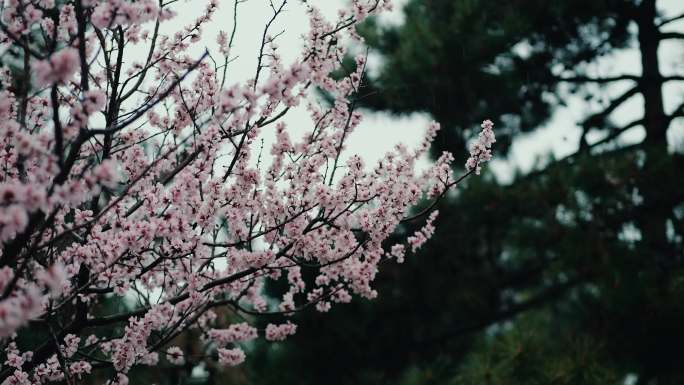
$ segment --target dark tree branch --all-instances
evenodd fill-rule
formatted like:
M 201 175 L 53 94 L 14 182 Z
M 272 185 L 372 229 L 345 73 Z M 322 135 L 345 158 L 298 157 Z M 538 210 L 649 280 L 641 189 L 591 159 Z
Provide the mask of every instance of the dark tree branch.
M 667 116 L 668 122 L 668 124 L 672 122 L 672 120 L 673 120 L 677 118 L 684 117 L 684 102 L 682 102 L 671 114 Z
M 639 92 L 639 87 L 633 87 L 615 99 L 611 101 L 609 105 L 601 111 L 590 116 L 581 124 L 584 126 L 590 126 L 594 127 L 603 125 L 606 118 L 615 110 L 621 105 Z
M 674 39 L 684 39 L 684 33 L 674 32 L 661 32 L 659 35 L 659 39 L 661 40 Z
M 598 78 L 586 76 L 562 77 L 555 77 L 555 81 L 556 80 L 560 82 L 577 83 L 606 83 L 620 81 L 628 80 L 635 81 L 639 81 L 640 77 L 638 75 L 624 74 L 622 75 L 613 76 L 605 77 L 600 77 Z
M 88 91 L 89 87 L 88 77 L 89 71 L 86 54 L 86 41 L 85 37 L 86 23 L 86 19 L 83 7 L 82 0 L 75 0 L 75 14 L 77 23 L 78 49 L 80 62 L 81 80 L 80 78 L 81 86 L 81 92 Z
M 90 136 L 112 133 L 119 131 L 123 129 L 144 115 L 158 104 L 164 100 L 174 91 L 175 87 L 179 84 L 192 72 L 193 72 L 208 55 L 208 51 L 205 51 L 203 55 L 188 68 L 181 76 L 174 80 L 172 84 L 153 101 L 137 109 L 136 113 L 117 125 L 110 126 L 102 129 L 93 129 L 88 131 Z
M 673 81 L 684 81 L 684 76 L 680 75 L 675 75 L 673 76 L 666 76 L 662 78 L 663 83 L 664 82 Z
M 145 65 L 142 70 L 138 75 L 137 73 L 138 78 L 135 84 L 131 88 L 130 90 L 121 96 L 121 101 L 127 100 L 131 96 L 139 89 L 143 82 L 150 67 L 154 53 L 156 46 L 160 24 L 159 18 L 157 18 L 154 29 Z M 135 77 L 133 76 L 125 81 L 121 88 L 123 93 L 124 88 L 125 89 L 128 82 Z M 160 9 L 162 5 L 161 0 L 159 1 Z
M 115 315 L 96 318 L 91 319 L 87 321 L 87 326 L 100 326 L 126 321 L 133 317 L 144 315 L 144 314 L 151 309 L 148 307 L 144 307 L 133 311 Z M 218 286 L 228 284 L 257 272 L 260 268 L 250 268 L 223 278 L 217 279 L 206 284 L 197 291 L 204 292 Z M 167 302 L 173 305 L 177 304 L 186 299 L 189 298 L 189 292 L 184 293 L 169 299 Z M 277 253 L 277 257 L 282 257 L 295 245 L 292 243 Z
M 659 28 L 668 24 L 679 20 L 684 19 L 684 13 L 667 19 L 662 20 L 662 21 L 657 25 Z
M 472 324 L 454 328 L 448 332 L 431 338 L 426 340 L 416 341 L 416 343 L 423 344 L 430 344 L 441 343 L 468 334 L 479 331 L 494 324 L 511 319 L 517 315 L 556 301 L 564 295 L 571 289 L 585 282 L 586 278 L 579 277 L 563 283 L 560 283 L 546 289 L 528 300 L 514 304 L 500 311 Z
M 54 152 L 57 158 L 58 166 L 63 167 L 64 160 L 63 155 L 63 134 L 62 127 L 59 115 L 59 109 L 58 88 L 56 84 L 51 87 L 51 92 L 52 116 L 54 128 L 54 139 L 55 141 Z

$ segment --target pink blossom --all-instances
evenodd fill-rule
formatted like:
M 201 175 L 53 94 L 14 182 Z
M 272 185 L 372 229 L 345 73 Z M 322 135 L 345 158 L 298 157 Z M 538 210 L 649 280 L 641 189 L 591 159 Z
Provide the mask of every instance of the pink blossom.
M 85 361 L 77 361 L 69 364 L 69 370 L 71 374 L 75 376 L 79 379 L 83 378 L 85 374 L 90 374 L 92 370 L 92 365 Z
M 5 363 L 10 366 L 18 369 L 22 369 L 21 368 L 25 361 L 22 356 L 17 354 L 13 352 L 11 352 L 7 354 L 7 358 Z
M 227 329 L 213 329 L 208 332 L 210 339 L 223 346 L 227 345 L 234 342 L 243 341 L 248 341 L 257 338 L 257 329 L 243 322 L 230 325 Z
M 113 19 L 114 10 L 112 6 L 109 2 L 100 2 L 95 8 L 92 14 L 91 21 L 95 27 L 102 29 L 108 27 L 112 23 Z
M 466 167 L 467 171 L 475 171 L 475 174 L 479 175 L 481 171 L 481 164 L 492 159 L 491 148 L 492 144 L 496 142 L 493 130 L 493 124 L 490 120 L 486 120 L 481 124 L 482 131 L 479 133 L 477 141 L 470 145 L 470 156 L 466 162 Z
M 36 78 L 37 85 L 42 86 L 46 86 L 57 83 L 68 81 L 72 76 L 79 66 L 79 62 L 78 51 L 73 48 L 67 48 L 59 51 L 46 60 L 41 60 L 33 63 L 33 68 Z
M 56 296 L 62 293 L 65 284 L 68 284 L 68 278 L 65 270 L 62 264 L 58 263 L 53 265 L 47 269 L 39 271 L 37 274 L 37 280 L 50 290 L 51 293 Z
M 225 56 L 229 56 L 228 36 L 226 32 L 221 30 L 217 36 L 217 44 L 218 44 L 220 48 L 220 52 Z
M 431 237 L 434 233 L 435 229 L 433 225 L 434 220 L 437 218 L 438 213 L 437 209 L 431 213 L 423 227 L 417 231 L 411 236 L 406 239 L 411 246 L 411 251 L 415 253 L 418 249 L 424 245 Z
M 245 354 L 242 349 L 238 348 L 228 349 L 222 348 L 218 348 L 218 359 L 219 363 L 228 366 L 235 366 L 241 364 L 245 359 Z
M 61 346 L 62 353 L 65 357 L 70 358 L 76 353 L 78 349 L 78 345 L 80 341 L 80 338 L 73 334 L 69 334 L 64 337 L 64 344 L 65 345 Z
M 100 183 L 108 187 L 114 187 L 118 181 L 119 177 L 119 173 L 117 171 L 117 161 L 110 159 L 106 159 L 93 169 L 93 175 L 97 183 Z
M 13 372 L 13 374 L 4 381 L 2 385 L 33 385 L 29 378 L 29 374 L 18 369 Z
M 404 245 L 400 244 L 396 244 L 394 245 L 393 245 L 390 252 L 390 256 L 396 258 L 398 264 L 399 263 L 403 263 L 404 261 L 405 253 L 405 249 Z
M 106 98 L 105 93 L 101 90 L 96 89 L 94 90 L 90 90 L 85 93 L 83 104 L 83 108 L 88 115 L 92 114 L 97 111 L 102 110 L 105 104 Z
M 8 266 L 6 266 L 0 269 L 0 292 L 2 292 L 6 289 L 7 285 L 11 282 L 14 277 L 14 270 Z
M 166 351 L 166 356 L 170 363 L 171 363 L 175 365 L 180 365 L 184 364 L 185 360 L 183 352 L 180 348 L 176 346 L 171 346 L 173 347 L 169 347 Z
M 289 321 L 281 325 L 267 324 L 265 338 L 270 341 L 281 341 L 285 340 L 287 336 L 292 335 L 296 332 L 297 326 Z

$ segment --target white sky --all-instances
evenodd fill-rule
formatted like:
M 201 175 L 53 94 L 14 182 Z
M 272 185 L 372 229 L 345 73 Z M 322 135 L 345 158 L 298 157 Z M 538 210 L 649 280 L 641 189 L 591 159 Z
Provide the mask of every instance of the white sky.
M 514 141 L 509 159 L 497 158 L 493 165 L 494 173 L 503 181 L 510 179 L 511 171 L 516 168 L 526 171 L 532 168 L 537 158 L 552 154 L 558 158 L 576 151 L 580 131 L 578 124 L 592 109 L 579 99 L 570 97 L 566 100 L 568 107 L 558 109 L 548 124 L 532 133 L 520 136 Z M 414 114 L 400 118 L 381 113 L 364 112 L 364 121 L 349 138 L 347 144 L 347 155 L 358 152 L 371 164 L 400 141 L 414 147 L 423 134 L 430 117 L 425 114 Z M 263 28 L 272 13 L 268 0 L 246 0 L 238 6 L 238 25 L 234 48 L 230 55 L 237 58 L 230 64 L 228 82 L 240 82 L 253 76 Z M 273 35 L 284 31 L 277 41 L 284 64 L 290 64 L 300 51 L 302 34 L 308 30 L 308 21 L 299 0 L 290 0 L 283 15 L 278 18 L 271 31 Z M 190 49 L 189 54 L 199 57 L 206 47 L 217 53 L 215 39 L 221 29 L 230 32 L 233 26 L 233 0 L 220 0 L 220 7 L 213 21 L 204 31 L 204 38 Z M 640 74 L 640 63 L 637 51 L 632 50 L 619 53 L 605 59 L 589 68 L 591 75 L 612 75 L 624 73 Z M 681 42 L 669 41 L 663 43 L 660 48 L 661 68 L 664 74 L 684 73 L 684 47 Z M 162 24 L 162 32 L 168 32 L 190 23 L 201 13 L 206 4 L 205 0 L 181 0 L 173 9 L 182 10 L 173 22 Z M 303 132 L 310 128 L 311 123 L 303 107 L 289 113 L 286 120 L 293 139 L 298 139 L 297 132 Z M 612 115 L 617 123 L 628 122 L 639 116 L 642 110 L 640 98 L 634 98 Z M 669 112 L 684 99 L 684 82 L 668 84 L 665 90 L 666 107 Z M 309 0 L 310 4 L 318 4 L 331 21 L 339 9 L 345 4 L 345 0 Z M 684 12 L 684 0 L 659 0 L 658 6 L 667 16 Z M 684 143 L 684 119 L 680 119 L 670 131 L 671 144 Z M 394 0 L 395 10 L 382 19 L 389 23 L 400 23 L 403 17 L 401 6 L 407 0 Z M 622 135 L 621 140 L 628 142 L 641 139 L 644 130 L 638 127 Z M 141 45 L 131 52 L 135 61 L 144 57 L 145 45 Z M 615 87 L 605 91 L 605 101 L 620 93 L 622 87 Z M 667 29 L 681 29 L 684 25 L 683 20 Z M 268 135 L 264 135 L 266 145 L 272 140 Z M 597 140 L 601 138 L 590 136 L 589 140 Z M 492 115 L 491 120 L 497 122 L 497 117 Z M 277 5 L 281 0 L 273 0 Z M 455 161 L 463 163 L 465 159 Z

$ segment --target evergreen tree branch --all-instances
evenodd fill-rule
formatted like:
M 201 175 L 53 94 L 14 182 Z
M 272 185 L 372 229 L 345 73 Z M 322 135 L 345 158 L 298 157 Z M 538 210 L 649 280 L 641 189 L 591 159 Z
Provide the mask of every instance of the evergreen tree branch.
M 674 39 L 684 39 L 684 33 L 674 32 L 661 32 L 659 35 L 659 39 L 661 40 Z
M 667 19 L 665 19 L 658 24 L 658 27 L 661 27 L 671 23 L 679 20 L 684 19 L 684 13 L 681 14 Z
M 618 81 L 628 80 L 635 81 L 639 81 L 640 77 L 636 75 L 626 74 L 614 76 L 606 77 L 600 77 L 598 78 L 586 76 L 562 77 L 557 77 L 554 79 L 560 82 L 577 83 L 608 83 Z

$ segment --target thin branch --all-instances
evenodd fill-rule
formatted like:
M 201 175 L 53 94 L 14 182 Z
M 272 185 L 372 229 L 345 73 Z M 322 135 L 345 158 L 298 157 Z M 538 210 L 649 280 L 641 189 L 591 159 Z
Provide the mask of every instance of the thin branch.
M 146 76 L 148 70 L 153 57 L 154 51 L 158 37 L 160 22 L 159 17 L 157 17 L 149 49 L 148 54 L 144 68 L 139 74 L 135 76 L 139 76 L 138 79 L 134 85 L 130 90 L 121 96 L 121 101 L 127 100 L 135 91 L 139 89 Z M 134 76 L 125 81 L 121 88 L 122 88 L 122 93 L 130 79 L 131 80 Z M 160 0 L 159 3 L 161 9 L 162 2 Z
M 679 20 L 684 19 L 684 13 L 681 14 L 667 19 L 662 20 L 657 26 L 659 28 L 664 26 L 668 24 Z
M 153 101 L 144 106 L 140 107 L 135 114 L 132 114 L 129 118 L 117 125 L 100 129 L 92 129 L 88 131 L 89 135 L 98 135 L 111 133 L 119 131 L 123 129 L 144 115 L 162 101 L 166 99 L 183 80 L 200 65 L 200 64 L 208 55 L 208 51 L 205 51 L 203 55 L 194 63 L 164 91 Z
M 555 77 L 554 79 L 561 82 L 576 83 L 606 83 L 627 80 L 636 81 L 640 81 L 640 76 L 636 75 L 626 74 L 614 76 L 604 77 L 600 77 L 598 78 L 586 76 L 564 77 Z
M 582 126 L 585 127 L 591 127 L 602 126 L 605 120 L 612 112 L 629 99 L 640 91 L 639 87 L 637 86 L 631 88 L 615 99 L 611 101 L 609 105 L 601 111 L 590 116 L 583 121 Z
M 88 77 L 89 71 L 89 67 L 87 62 L 85 33 L 86 27 L 86 20 L 83 7 L 82 0 L 75 0 L 75 14 L 77 23 L 78 49 L 80 62 L 81 80 L 80 78 L 81 86 L 81 92 L 88 91 L 89 87 Z
M 61 123 L 59 115 L 59 109 L 58 88 L 56 84 L 51 87 L 51 101 L 53 113 L 54 138 L 55 140 L 54 152 L 57 158 L 58 165 L 62 168 L 64 163 L 63 144 L 63 132 Z

